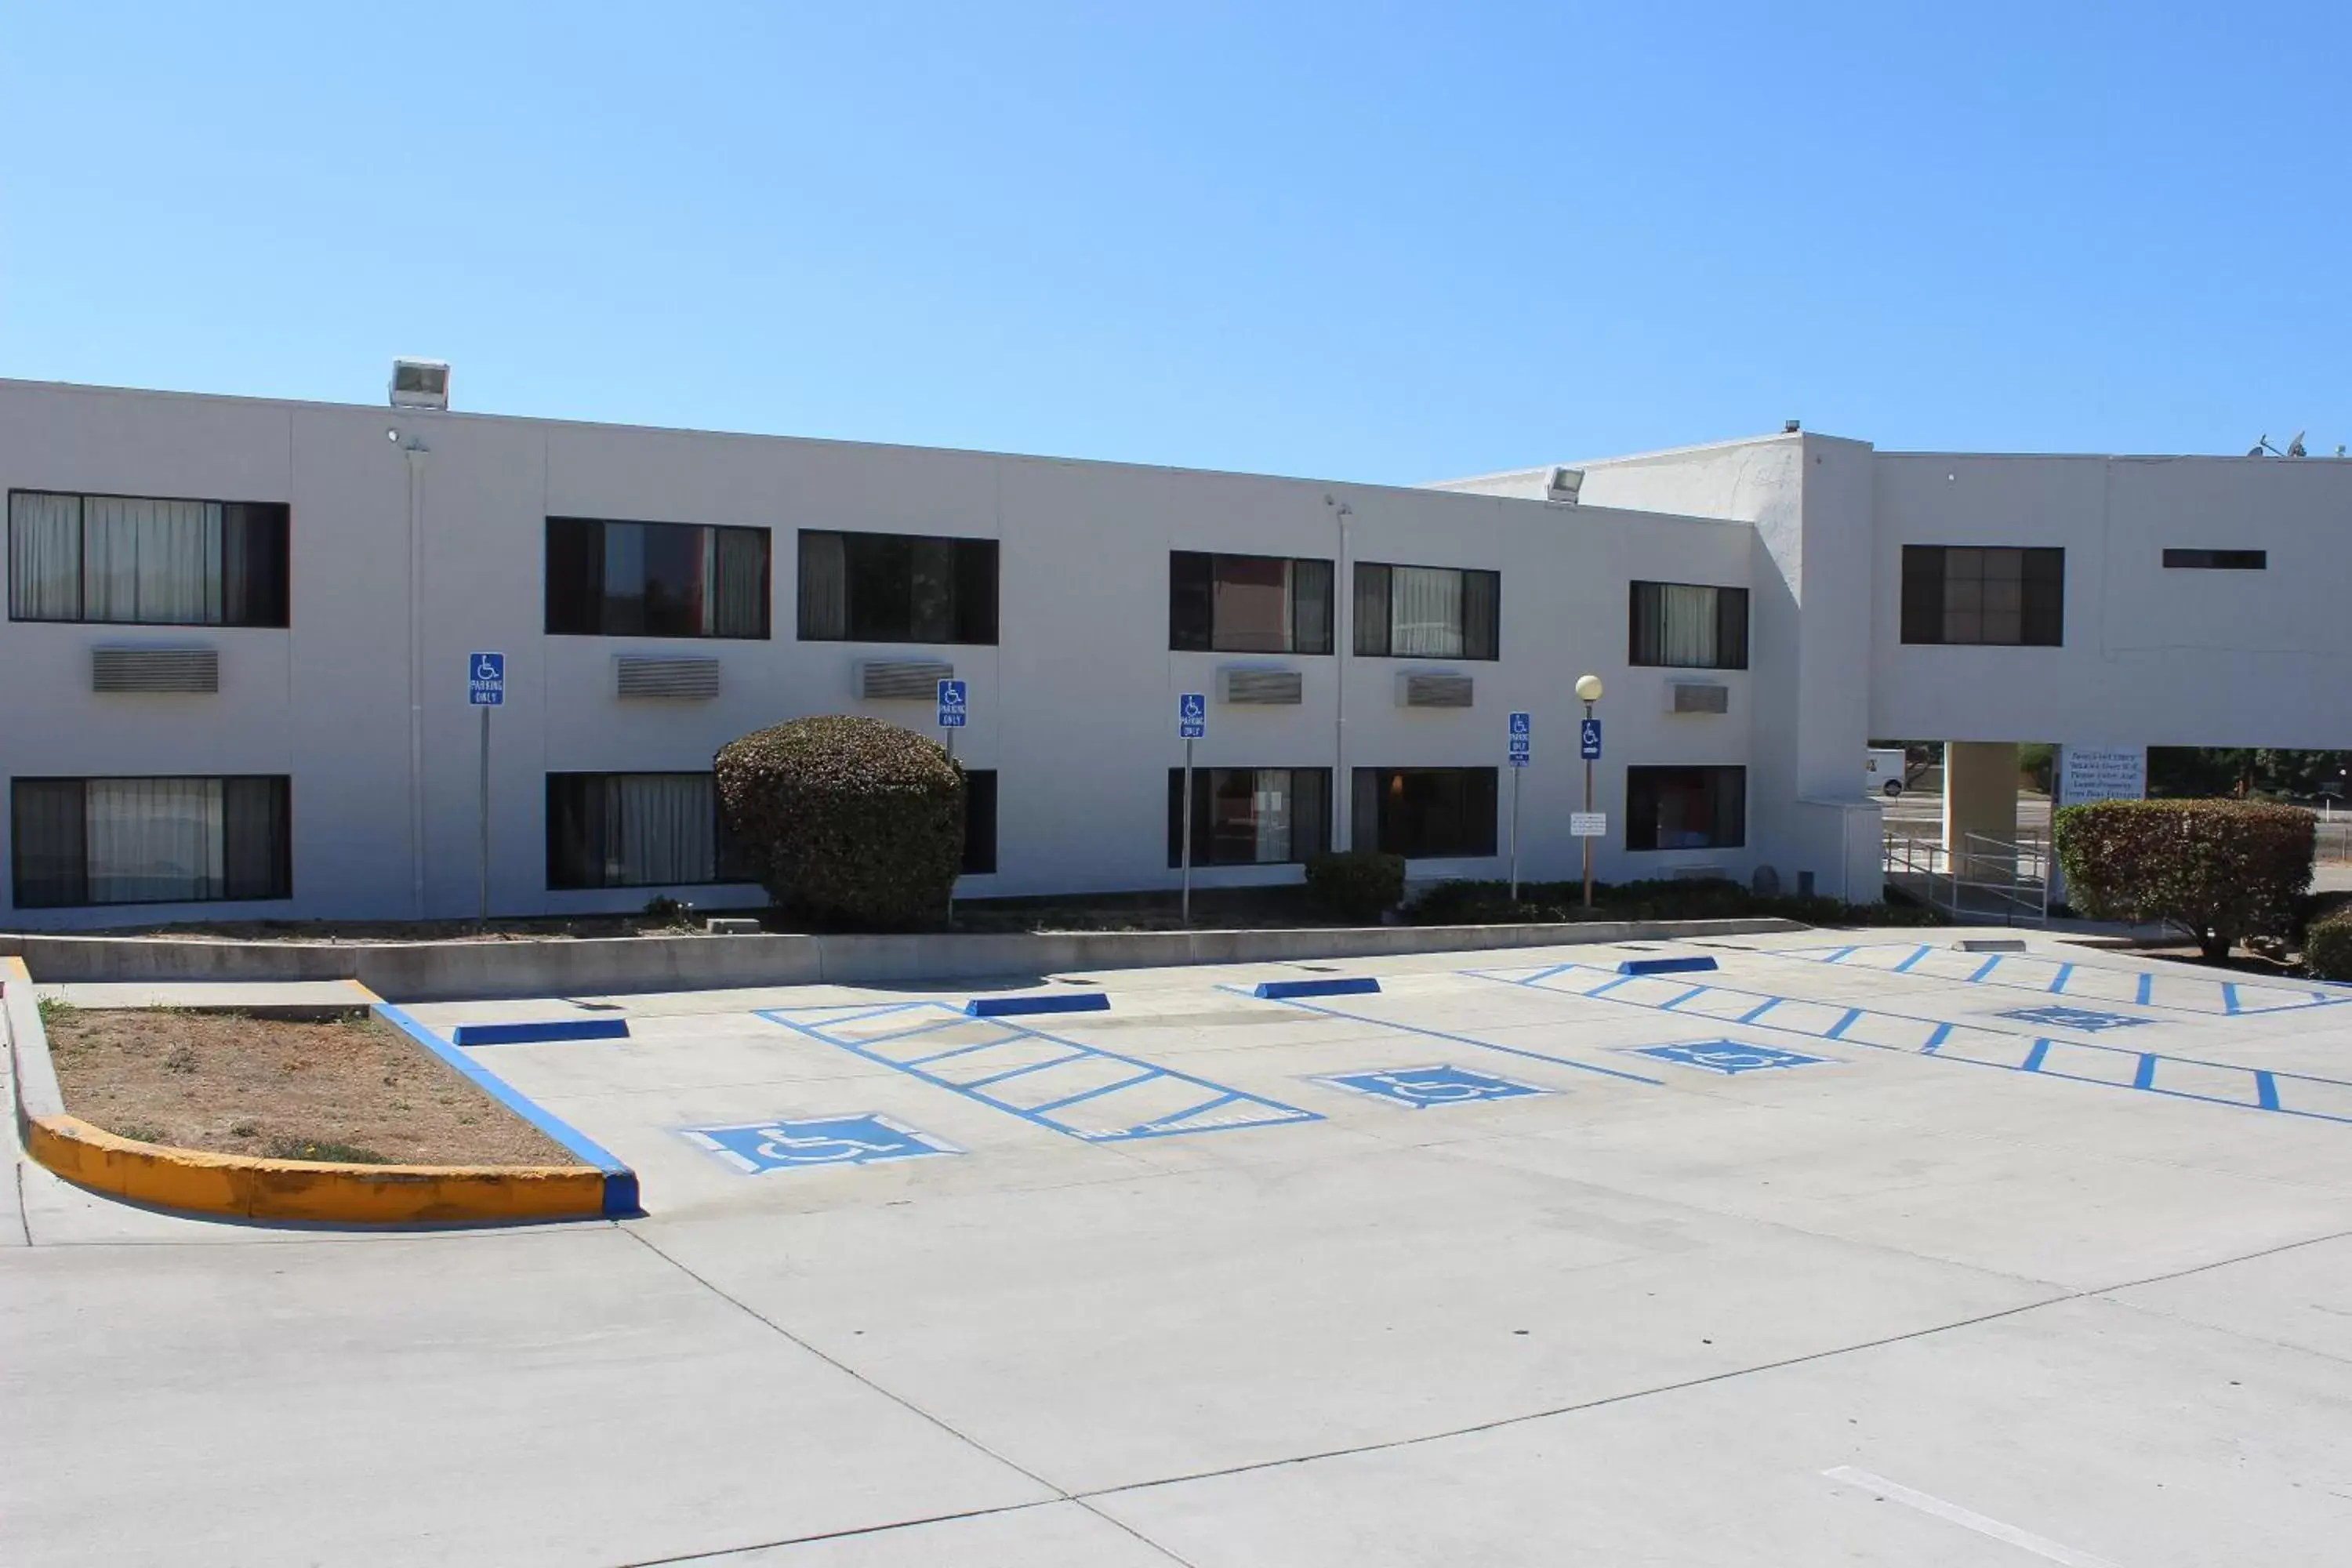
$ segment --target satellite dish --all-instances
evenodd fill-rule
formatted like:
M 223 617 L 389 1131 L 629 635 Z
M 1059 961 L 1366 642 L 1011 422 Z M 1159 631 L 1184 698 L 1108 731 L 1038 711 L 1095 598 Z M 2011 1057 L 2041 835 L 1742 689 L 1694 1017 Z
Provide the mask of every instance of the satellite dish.
M 2305 437 L 2307 432 L 2298 431 L 2288 445 L 2286 455 L 2291 458 L 2302 458 L 2307 455 L 2305 445 Z
M 2259 458 L 2266 455 L 2269 446 L 2265 432 L 2245 455 L 2250 458 Z

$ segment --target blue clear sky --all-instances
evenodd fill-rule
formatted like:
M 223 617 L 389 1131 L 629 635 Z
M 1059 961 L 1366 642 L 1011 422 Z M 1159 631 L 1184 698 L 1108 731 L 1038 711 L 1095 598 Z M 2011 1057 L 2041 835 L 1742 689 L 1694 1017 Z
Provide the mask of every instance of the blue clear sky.
M 397 352 L 449 357 L 463 408 L 1406 481 L 1767 431 L 1787 417 L 1897 447 L 2236 451 L 2308 426 L 2315 452 L 2351 438 L 2352 5 L 1848 5 L 1018 4 L 121 5 L 15 0 L 0 46 L 0 374 L 373 403 Z

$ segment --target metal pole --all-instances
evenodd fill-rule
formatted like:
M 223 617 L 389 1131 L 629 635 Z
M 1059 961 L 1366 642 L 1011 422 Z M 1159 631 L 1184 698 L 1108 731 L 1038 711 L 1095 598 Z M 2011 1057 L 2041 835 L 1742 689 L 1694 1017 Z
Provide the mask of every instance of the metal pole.
M 1181 815 L 1181 918 L 1183 924 L 1189 926 L 1192 836 L 1193 742 L 1188 738 L 1185 742 L 1185 754 Z
M 1525 771 L 1523 767 L 1514 766 L 1510 770 L 1513 782 L 1510 819 L 1510 901 L 1516 904 L 1518 899 L 1518 863 L 1520 776 Z
M 488 917 L 490 844 L 489 808 L 489 767 L 490 707 L 486 704 L 479 708 L 479 859 L 478 898 L 478 931 L 486 930 Z
M 951 876 L 948 892 L 946 925 L 951 930 L 954 922 L 955 880 L 961 873 L 960 867 L 957 873 Z M 945 751 L 951 764 L 954 761 L 957 729 L 950 726 L 946 731 Z
M 1594 891 L 1591 836 L 1582 837 L 1583 908 L 1589 911 L 1594 908 Z M 1591 810 L 1593 795 L 1593 763 L 1588 757 L 1584 763 L 1584 812 L 1589 815 Z M 1588 721 L 1592 717 L 1593 704 L 1587 702 L 1585 706 L 1585 716 Z

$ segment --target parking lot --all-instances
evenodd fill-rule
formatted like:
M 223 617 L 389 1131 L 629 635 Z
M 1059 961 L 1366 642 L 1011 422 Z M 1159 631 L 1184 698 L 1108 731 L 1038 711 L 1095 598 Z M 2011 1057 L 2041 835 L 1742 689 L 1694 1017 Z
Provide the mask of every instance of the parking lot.
M 647 1215 L 614 1225 L 358 1237 L 179 1220 L 113 1205 L 20 1168 L 21 1245 L 0 1249 L 8 1407 L 59 1413 L 0 1438 L 0 1555 L 24 1562 L 640 1563 L 698 1558 L 784 1564 L 2023 1563 L 2335 1563 L 2352 1526 L 2343 1458 L 2352 1375 L 2352 991 L 2208 972 L 2035 937 L 2026 952 L 1963 952 L 1938 929 L 1033 977 L 998 988 L 810 988 L 415 1005 L 425 1027 L 557 1018 L 626 1019 L 629 1037 L 480 1047 L 478 1061 L 636 1168 Z M 965 1003 L 1002 994 L 1107 997 L 1102 1010 L 974 1018 Z M 1261 983 L 1366 978 L 1378 991 L 1266 999 Z M 1714 961 L 1643 975 L 1621 963 Z

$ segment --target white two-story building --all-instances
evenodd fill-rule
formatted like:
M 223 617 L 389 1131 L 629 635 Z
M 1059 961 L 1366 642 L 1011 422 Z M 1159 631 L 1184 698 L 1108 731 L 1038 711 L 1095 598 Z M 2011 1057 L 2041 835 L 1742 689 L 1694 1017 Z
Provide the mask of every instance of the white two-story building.
M 710 907 L 758 903 L 715 818 L 710 757 L 734 736 L 806 713 L 866 712 L 934 735 L 937 680 L 967 681 L 971 713 L 956 750 L 973 777 L 963 898 L 1171 887 L 1180 876 L 1178 694 L 1209 695 L 1192 823 L 1196 887 L 1285 881 L 1326 847 L 1382 847 L 1409 857 L 1414 879 L 1501 875 L 1511 851 L 1514 785 L 1522 876 L 1574 876 L 1570 813 L 1586 808 L 1575 680 L 1601 677 L 1604 752 L 1592 774 L 1602 879 L 1775 870 L 1781 886 L 1868 900 L 1880 891 L 1879 807 L 1861 789 L 1871 736 L 1948 740 L 1955 826 L 2003 826 L 2016 741 L 2125 752 L 2152 744 L 2352 745 L 2337 611 L 2352 584 L 2352 464 L 2325 460 L 1904 455 L 1802 433 L 1411 489 L 963 452 L 0 381 L 8 616 L 0 631 L 3 924 L 52 929 L 220 918 L 437 918 L 473 914 L 483 879 L 498 914 L 618 911 L 665 893 Z M 507 694 L 488 723 L 485 861 L 481 711 L 468 703 L 469 655 L 503 653 Z M 1509 766 L 1507 715 L 1532 715 L 1532 762 Z

